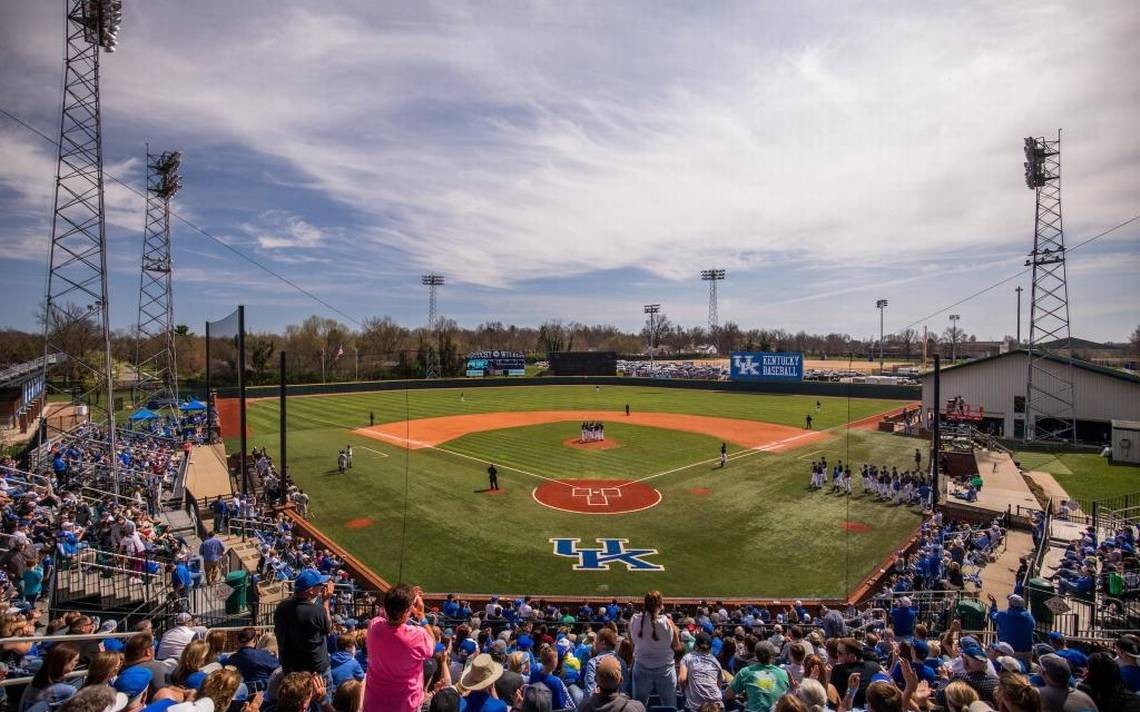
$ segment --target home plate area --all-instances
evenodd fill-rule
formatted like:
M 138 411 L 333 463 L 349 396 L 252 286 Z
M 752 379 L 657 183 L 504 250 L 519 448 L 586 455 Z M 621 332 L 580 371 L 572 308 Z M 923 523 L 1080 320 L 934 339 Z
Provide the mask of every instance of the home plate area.
M 532 490 L 532 498 L 541 505 L 560 511 L 575 513 L 611 515 L 635 512 L 651 508 L 661 502 L 662 496 L 658 490 L 643 483 L 626 480 L 571 480 L 548 482 Z

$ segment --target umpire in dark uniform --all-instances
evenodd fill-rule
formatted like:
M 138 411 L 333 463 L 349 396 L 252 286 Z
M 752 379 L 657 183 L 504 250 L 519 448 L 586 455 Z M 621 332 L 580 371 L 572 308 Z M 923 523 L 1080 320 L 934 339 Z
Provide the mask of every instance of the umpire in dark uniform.
M 499 490 L 498 481 L 498 472 L 493 463 L 490 463 L 487 469 L 489 480 L 489 490 Z

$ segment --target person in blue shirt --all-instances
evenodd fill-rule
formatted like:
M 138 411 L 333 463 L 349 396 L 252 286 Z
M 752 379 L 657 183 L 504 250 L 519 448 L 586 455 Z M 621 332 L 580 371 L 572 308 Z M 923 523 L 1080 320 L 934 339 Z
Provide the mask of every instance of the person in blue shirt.
M 460 610 L 460 605 L 456 602 L 454 594 L 448 594 L 444 603 L 441 611 L 444 617 L 448 619 L 453 619 L 458 617 Z
M 1031 613 L 1026 609 L 1024 600 L 1020 595 L 1010 594 L 1007 598 L 1009 607 L 1004 611 L 998 611 L 996 597 L 989 595 L 990 607 L 989 617 L 994 621 L 998 633 L 997 637 L 999 641 L 1009 643 L 1017 653 L 1029 653 L 1033 645 L 1033 637 L 1035 621 Z
M 904 596 L 895 601 L 895 603 L 890 612 L 892 624 L 892 628 L 897 638 L 908 638 L 912 636 L 914 631 L 914 626 L 918 613 L 918 608 L 912 605 L 910 597 Z
M 244 628 L 238 634 L 238 649 L 226 659 L 226 664 L 234 667 L 240 672 L 245 683 L 255 690 L 263 689 L 267 684 L 272 673 L 280 667 L 280 660 L 269 651 L 256 647 L 260 635 L 254 628 Z
M 1117 660 L 1125 688 L 1131 692 L 1136 693 L 1140 692 L 1140 637 L 1133 634 L 1126 634 L 1117 639 L 1116 644 Z
M 341 635 L 337 640 L 337 651 L 330 656 L 331 673 L 334 686 L 338 687 L 342 683 L 351 679 L 364 680 L 364 671 L 356 657 L 356 637 L 352 635 Z

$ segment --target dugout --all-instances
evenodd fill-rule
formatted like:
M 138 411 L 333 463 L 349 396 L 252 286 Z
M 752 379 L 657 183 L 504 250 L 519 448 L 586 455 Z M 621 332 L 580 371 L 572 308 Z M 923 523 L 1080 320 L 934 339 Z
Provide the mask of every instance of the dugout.
M 548 356 L 552 374 L 556 376 L 615 376 L 617 372 L 617 352 L 552 352 Z

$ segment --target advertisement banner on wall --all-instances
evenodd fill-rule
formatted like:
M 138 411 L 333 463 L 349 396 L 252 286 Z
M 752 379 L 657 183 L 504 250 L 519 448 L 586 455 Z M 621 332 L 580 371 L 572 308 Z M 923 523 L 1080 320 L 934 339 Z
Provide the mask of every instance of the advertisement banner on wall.
M 759 352 L 732 352 L 730 362 L 730 379 L 734 381 L 803 381 L 803 354 L 794 352 L 777 353 Z

